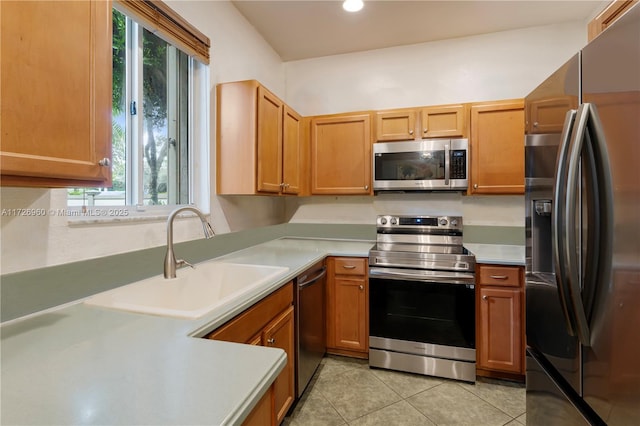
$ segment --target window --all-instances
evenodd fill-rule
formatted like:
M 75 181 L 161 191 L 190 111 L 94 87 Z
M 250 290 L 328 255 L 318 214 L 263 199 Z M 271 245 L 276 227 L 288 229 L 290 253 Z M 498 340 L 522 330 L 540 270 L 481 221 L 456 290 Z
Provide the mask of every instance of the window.
M 163 209 L 154 206 L 171 206 L 195 203 L 201 198 L 207 204 L 206 197 L 198 197 L 198 193 L 207 193 L 198 186 L 209 181 L 195 176 L 195 171 L 208 174 L 208 142 L 207 115 L 208 100 L 207 65 L 159 35 L 161 31 L 151 32 L 136 20 L 138 15 L 121 6 L 113 9 L 113 62 L 112 147 L 112 188 L 68 189 L 68 206 L 130 206 L 139 211 L 146 210 L 155 211 Z

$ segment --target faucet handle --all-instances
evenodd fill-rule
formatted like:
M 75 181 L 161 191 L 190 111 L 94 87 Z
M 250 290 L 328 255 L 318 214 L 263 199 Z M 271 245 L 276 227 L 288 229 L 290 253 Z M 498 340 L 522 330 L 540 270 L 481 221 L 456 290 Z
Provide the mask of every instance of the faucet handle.
M 192 264 L 183 259 L 179 259 L 177 260 L 176 261 L 176 268 L 181 268 L 187 266 L 191 267 L 191 268 L 195 269 L 195 266 Z

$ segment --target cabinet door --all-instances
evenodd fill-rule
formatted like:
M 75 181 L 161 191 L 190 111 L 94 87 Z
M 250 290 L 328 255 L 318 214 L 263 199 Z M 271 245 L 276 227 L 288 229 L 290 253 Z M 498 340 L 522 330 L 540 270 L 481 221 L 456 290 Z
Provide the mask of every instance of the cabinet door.
M 290 307 L 264 329 L 263 339 L 264 345 L 284 349 L 287 355 L 287 364 L 284 369 L 276 379 L 273 384 L 276 419 L 276 424 L 280 424 L 293 402 L 295 396 L 294 379 L 295 372 L 294 367 L 294 327 L 293 312 L 294 308 Z
M 278 98 L 263 87 L 259 85 L 258 90 L 257 157 L 257 190 L 260 192 L 266 192 L 279 193 L 282 181 L 282 134 L 283 112 L 284 105 Z M 235 167 L 243 167 L 243 165 L 239 164 Z
M 606 8 L 591 21 L 588 23 L 588 41 L 592 40 L 612 24 L 627 10 L 637 2 L 637 0 L 612 0 Z
M 301 161 L 302 117 L 289 107 L 285 105 L 284 108 L 283 131 L 283 183 L 282 192 L 288 194 L 298 194 L 300 190 L 301 181 L 300 177 Z
M 355 115 L 319 118 L 311 119 L 311 194 L 370 194 L 371 171 L 371 120 L 369 114 Z
M 111 155 L 111 2 L 97 0 L 76 2 L 22 1 L 0 1 L 2 53 L 0 61 L 2 144 L 0 159 L 3 185 L 55 187 L 60 186 L 109 186 L 111 182 L 111 169 L 109 163 Z
M 335 311 L 334 338 L 335 338 L 334 347 L 341 349 L 362 351 L 366 351 L 368 347 L 366 304 L 366 283 L 364 278 L 356 278 L 336 277 L 334 280 L 334 290 L 335 298 L 334 303 Z
M 478 362 L 478 368 L 523 374 L 522 363 L 521 318 L 521 310 L 520 289 L 481 287 L 480 291 Z
M 451 137 L 462 137 L 466 135 L 466 109 L 465 105 L 460 104 L 458 105 L 452 105 L 428 107 L 421 110 L 421 135 L 423 139 L 428 138 Z
M 399 110 L 397 111 L 381 111 L 376 113 L 376 141 L 403 141 L 415 139 L 416 110 Z
M 269 426 L 274 424 L 274 419 L 272 406 L 273 392 L 273 387 L 270 387 L 241 425 L 244 426 Z
M 573 96 L 562 96 L 564 97 L 548 98 L 528 102 L 526 112 L 527 116 L 526 123 L 527 131 L 532 134 L 561 133 L 564 125 L 565 116 L 568 109 L 577 109 L 577 97 Z
M 469 191 L 472 194 L 524 194 L 524 105 L 522 100 L 512 100 L 471 105 L 471 136 L 470 140 L 471 172 L 471 183 Z

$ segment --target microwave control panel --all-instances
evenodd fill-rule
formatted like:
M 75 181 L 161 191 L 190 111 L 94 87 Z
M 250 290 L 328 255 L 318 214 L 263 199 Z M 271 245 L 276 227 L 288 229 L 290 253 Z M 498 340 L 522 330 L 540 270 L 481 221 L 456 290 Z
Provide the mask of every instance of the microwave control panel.
M 466 150 L 452 150 L 450 154 L 450 179 L 467 179 L 466 173 L 467 169 L 466 165 L 467 163 L 466 154 Z

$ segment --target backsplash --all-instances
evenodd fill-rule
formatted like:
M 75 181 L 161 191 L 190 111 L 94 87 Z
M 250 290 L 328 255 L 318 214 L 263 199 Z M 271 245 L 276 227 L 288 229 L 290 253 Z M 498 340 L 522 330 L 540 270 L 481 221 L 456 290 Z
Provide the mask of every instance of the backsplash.
M 353 223 L 374 225 L 376 216 L 381 214 L 442 215 L 462 215 L 465 226 L 524 227 L 524 196 L 466 196 L 459 193 L 413 193 L 411 194 L 384 194 L 373 197 L 364 196 L 360 197 L 347 196 L 337 197 L 299 197 L 286 200 L 286 213 L 290 223 Z

